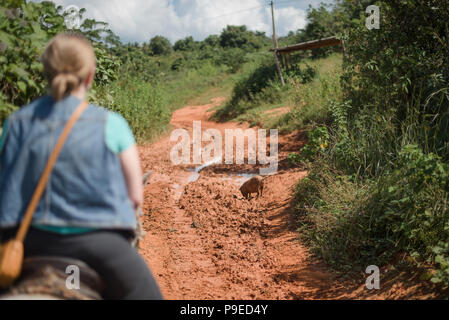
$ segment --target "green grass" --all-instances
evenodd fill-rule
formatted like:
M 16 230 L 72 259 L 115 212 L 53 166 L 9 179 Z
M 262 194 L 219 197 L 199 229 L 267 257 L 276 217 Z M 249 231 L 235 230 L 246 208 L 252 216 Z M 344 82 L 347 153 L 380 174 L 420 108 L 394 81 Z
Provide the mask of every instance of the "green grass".
M 196 98 L 208 93 L 213 88 L 221 88 L 222 83 L 226 81 L 229 77 L 224 67 L 216 66 L 206 61 L 199 69 L 189 69 L 178 73 L 174 73 L 157 80 L 163 90 L 172 111 L 175 110 L 186 105 L 187 103 L 191 103 Z
M 212 85 L 204 90 L 202 90 L 196 94 L 193 98 L 189 99 L 187 103 L 190 105 L 202 105 L 209 104 L 213 98 L 221 97 L 228 98 L 231 94 L 234 83 L 234 79 L 233 75 L 225 74 L 219 75 L 219 82 Z
M 107 108 L 120 114 L 127 120 L 131 127 L 137 141 L 140 143 L 153 140 L 168 129 L 168 125 L 171 117 L 171 109 L 166 96 L 160 85 L 149 83 L 135 77 L 125 77 L 107 85 L 106 87 L 98 88 L 96 93 L 95 102 L 102 106 Z
M 298 79 L 292 78 L 288 79 L 289 90 L 285 105 L 291 106 L 291 111 L 283 116 L 269 126 L 278 128 L 282 132 L 286 132 L 318 124 L 327 123 L 329 116 L 329 111 L 328 106 L 330 101 L 337 101 L 341 100 L 342 94 L 339 80 L 341 73 L 342 58 L 341 54 L 335 54 L 323 59 L 303 61 L 299 66 L 303 68 L 308 65 L 317 70 L 317 74 L 311 82 L 303 84 Z
M 247 64 L 245 69 L 235 79 L 235 85 L 229 101 L 218 108 L 215 119 L 221 121 L 237 121 L 242 122 L 247 121 L 252 125 L 262 126 L 268 128 L 277 128 L 283 131 L 291 131 L 302 127 L 307 124 L 319 123 L 328 117 L 326 106 L 329 98 L 340 99 L 341 93 L 339 83 L 339 76 L 341 72 L 341 54 L 334 54 L 326 58 L 315 60 L 305 60 L 297 64 L 301 73 L 311 67 L 317 74 L 308 82 L 304 83 L 303 79 L 295 75 L 289 75 L 285 73 L 286 83 L 285 87 L 281 86 L 275 69 L 272 63 L 272 56 L 265 56 L 257 62 Z M 267 111 L 288 106 L 292 110 L 283 116 L 269 115 Z
M 224 93 L 232 86 L 225 68 L 208 63 L 204 63 L 199 69 L 189 69 L 160 75 L 155 79 L 148 81 L 144 79 L 139 75 L 125 74 L 119 79 L 103 87 L 96 88 L 92 99 L 99 104 L 121 114 L 129 123 L 136 138 L 139 143 L 151 142 L 170 129 L 169 122 L 173 111 L 197 99 L 206 101 L 214 90 Z

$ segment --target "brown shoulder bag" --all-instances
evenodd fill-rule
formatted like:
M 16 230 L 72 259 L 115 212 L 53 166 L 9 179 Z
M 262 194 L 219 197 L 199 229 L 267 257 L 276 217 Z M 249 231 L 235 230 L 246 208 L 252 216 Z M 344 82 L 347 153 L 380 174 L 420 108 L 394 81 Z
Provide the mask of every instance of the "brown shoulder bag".
M 7 288 L 12 285 L 14 281 L 18 278 L 21 272 L 24 255 L 24 247 L 23 243 L 31 223 L 33 215 L 45 188 L 50 175 L 61 150 L 71 130 L 76 122 L 87 107 L 88 103 L 83 101 L 76 109 L 67 123 L 51 155 L 50 156 L 29 204 L 26 211 L 22 222 L 15 237 L 4 244 L 0 246 L 0 288 Z

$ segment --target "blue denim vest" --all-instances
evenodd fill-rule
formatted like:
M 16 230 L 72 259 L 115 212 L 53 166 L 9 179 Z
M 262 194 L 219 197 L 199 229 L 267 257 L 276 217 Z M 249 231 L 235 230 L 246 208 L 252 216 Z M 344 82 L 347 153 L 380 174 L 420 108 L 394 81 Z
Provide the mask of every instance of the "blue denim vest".
M 119 157 L 108 149 L 105 143 L 105 126 L 108 110 L 90 104 L 71 131 L 56 163 L 45 190 L 34 215 L 32 223 L 51 226 L 120 229 L 135 229 L 136 219 L 131 201 L 129 199 Z M 56 103 L 50 96 L 45 96 L 20 109 L 9 117 L 5 143 L 0 153 L 0 228 L 17 226 L 20 222 L 50 155 L 65 125 L 75 109 L 82 101 L 72 95 Z

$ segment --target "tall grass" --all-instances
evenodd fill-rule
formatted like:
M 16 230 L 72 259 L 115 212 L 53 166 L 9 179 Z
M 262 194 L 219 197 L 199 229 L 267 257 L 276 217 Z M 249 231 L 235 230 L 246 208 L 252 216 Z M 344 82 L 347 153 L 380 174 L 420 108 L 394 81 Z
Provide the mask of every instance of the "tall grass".
M 166 130 L 171 116 L 170 108 L 163 91 L 160 86 L 146 82 L 139 78 L 135 77 L 126 77 L 125 77 L 97 90 L 96 102 L 100 105 L 120 114 L 128 121 L 138 142 L 150 141 L 158 136 Z
M 236 80 L 231 96 L 227 103 L 217 110 L 214 118 L 221 121 L 235 120 L 240 121 L 247 121 L 251 124 L 291 131 L 307 123 L 317 122 L 327 117 L 325 107 L 328 97 L 332 96 L 336 99 L 341 96 L 341 90 L 338 82 L 341 71 L 341 54 L 335 54 L 324 59 L 314 60 L 307 59 L 294 65 L 290 70 L 283 70 L 284 77 L 287 81 L 286 86 L 281 86 L 275 66 L 270 55 L 260 56 L 260 60 L 247 64 L 246 68 Z M 279 107 L 290 107 L 291 112 L 279 119 L 265 116 L 265 111 Z
M 326 148 L 315 148 L 308 178 L 300 181 L 297 187 L 296 199 L 301 235 L 316 253 L 322 256 L 328 263 L 341 270 L 356 270 L 371 264 L 381 265 L 395 261 L 397 257 L 414 265 L 428 265 L 434 269 L 430 280 L 449 286 L 449 135 L 449 91 L 448 46 L 441 46 L 441 39 L 447 39 L 448 3 L 441 1 L 405 1 L 398 4 L 382 1 L 384 18 L 381 32 L 372 33 L 361 25 L 352 29 L 346 42 L 347 57 L 341 78 L 341 100 L 326 94 L 311 111 L 312 116 L 328 135 L 309 135 L 309 145 L 323 144 Z M 309 118 L 305 112 L 299 114 L 300 123 Z M 441 17 L 423 20 L 422 16 L 434 17 L 436 15 Z M 316 118 L 315 111 L 325 116 Z M 415 33 L 415 28 L 421 28 L 422 32 Z
M 279 119 L 275 126 L 284 131 L 290 131 L 308 126 L 326 123 L 330 117 L 330 111 L 328 106 L 331 101 L 341 101 L 342 97 L 342 93 L 340 85 L 341 65 L 341 55 L 335 55 L 327 59 L 323 59 L 321 64 L 315 61 L 314 67 L 318 69 L 317 76 L 311 83 L 304 83 L 295 78 L 289 78 L 289 85 L 291 86 L 290 95 L 291 111 Z M 329 67 L 333 64 L 334 68 Z
M 147 79 L 138 73 L 126 72 L 126 66 L 122 66 L 123 76 L 107 85 L 102 87 L 97 87 L 92 94 L 92 100 L 101 105 L 124 116 L 129 123 L 138 142 L 143 143 L 152 141 L 168 130 L 172 112 L 188 103 L 191 99 L 220 84 L 228 75 L 223 67 L 216 66 L 207 61 L 196 69 L 187 69 L 166 74 L 162 73 L 154 78 Z

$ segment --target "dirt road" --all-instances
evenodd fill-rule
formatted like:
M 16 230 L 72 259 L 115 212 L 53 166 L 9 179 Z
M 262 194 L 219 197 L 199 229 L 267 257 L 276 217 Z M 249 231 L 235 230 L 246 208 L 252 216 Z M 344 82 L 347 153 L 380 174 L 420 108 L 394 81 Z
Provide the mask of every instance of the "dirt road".
M 286 158 L 290 152 L 297 151 L 305 144 L 305 135 L 299 132 L 279 137 L 279 169 L 277 173 L 265 178 L 263 198 L 248 201 L 239 193 L 239 185 L 251 175 L 258 172 L 258 167 L 251 165 L 211 165 L 195 175 L 195 166 L 174 166 L 170 159 L 170 151 L 174 144 L 167 135 L 154 144 L 139 147 L 144 170 L 153 170 L 153 174 L 145 190 L 144 227 L 147 233 L 140 249 L 160 285 L 165 299 L 354 299 L 375 298 L 430 298 L 435 297 L 416 286 L 416 282 L 395 281 L 375 292 L 365 290 L 365 281 L 362 277 L 351 282 L 338 280 L 320 260 L 310 254 L 305 246 L 299 241 L 292 215 L 292 187 L 308 173 L 298 168 L 290 168 Z M 208 106 L 189 106 L 174 112 L 171 123 L 174 128 L 192 129 L 193 121 L 202 120 L 202 129 L 214 128 L 220 130 L 248 127 L 244 124 L 228 123 L 216 123 L 208 120 L 212 113 L 210 109 L 224 100 L 216 97 Z

